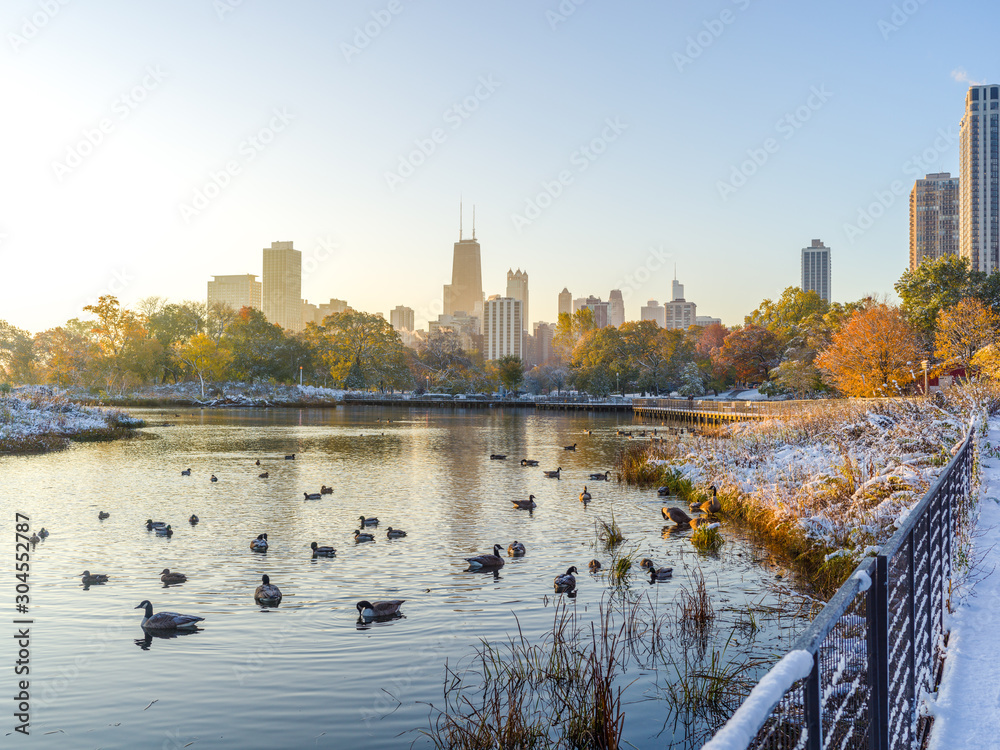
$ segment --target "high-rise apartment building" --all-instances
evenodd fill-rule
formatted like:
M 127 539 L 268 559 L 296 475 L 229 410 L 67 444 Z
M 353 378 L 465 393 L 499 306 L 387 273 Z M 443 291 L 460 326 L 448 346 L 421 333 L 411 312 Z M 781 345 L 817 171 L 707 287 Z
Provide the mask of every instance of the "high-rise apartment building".
M 207 284 L 207 304 L 222 303 L 236 310 L 246 307 L 261 309 L 262 305 L 262 283 L 256 280 L 256 275 L 245 274 L 241 275 L 216 275 Z
M 398 306 L 390 311 L 390 323 L 392 327 L 398 331 L 402 330 L 409 331 L 414 331 L 414 310 L 406 306 Z
M 803 291 L 814 291 L 827 302 L 831 302 L 831 267 L 830 248 L 825 247 L 821 240 L 813 239 L 810 246 L 801 250 L 801 287 Z
M 649 300 L 646 305 L 641 307 L 640 321 L 650 320 L 656 322 L 659 327 L 665 327 L 665 308 L 659 304 L 657 300 Z
M 951 177 L 949 172 L 927 174 L 925 178 L 916 180 L 910 196 L 910 271 L 914 270 L 926 259 L 934 260 L 947 255 L 957 255 L 959 250 L 959 207 L 960 179 Z
M 960 256 L 970 259 L 973 270 L 991 273 L 1000 268 L 1000 168 L 997 161 L 1000 156 L 1000 136 L 997 131 L 1000 117 L 1000 85 L 974 85 L 967 91 L 965 112 L 960 128 L 960 179 L 959 190 L 960 236 Z
M 522 303 L 522 321 L 526 331 L 528 326 L 529 316 L 528 291 L 528 275 L 526 271 L 522 272 L 519 268 L 516 273 L 508 269 L 507 278 L 506 296 L 511 298 L 520 300 Z
M 608 305 L 608 324 L 615 327 L 620 327 L 625 321 L 625 308 L 621 290 L 615 289 L 610 291 Z
M 460 240 L 454 244 L 452 282 L 444 286 L 443 295 L 443 310 L 445 315 L 453 315 L 460 312 L 481 318 L 484 300 L 481 267 L 481 248 L 475 237 L 475 218 L 473 218 L 473 230 L 471 239 L 463 239 L 460 214 Z
M 553 358 L 552 341 L 556 327 L 555 325 L 543 322 L 536 322 L 533 327 L 534 347 L 534 364 L 539 365 L 544 365 L 549 363 Z
M 302 266 L 301 252 L 294 249 L 291 241 L 285 242 L 273 242 L 270 248 L 263 248 L 263 276 L 262 295 L 263 311 L 268 321 L 281 326 L 288 331 L 296 332 L 303 329 L 302 318 L 301 276 Z
M 524 329 L 522 321 L 522 304 L 520 300 L 492 295 L 485 303 L 483 314 L 484 360 L 495 360 L 506 355 L 512 355 L 522 359 L 524 355 L 523 349 Z
M 664 328 L 669 329 L 679 329 L 686 330 L 692 325 L 696 325 L 696 304 L 680 298 L 664 304 Z
M 722 319 L 710 316 L 696 316 L 695 325 L 702 327 L 706 327 L 710 325 L 717 324 L 722 324 Z
M 572 315 L 574 311 L 573 306 L 573 302 L 572 295 L 566 287 L 558 294 L 558 314 L 560 315 L 564 313 Z

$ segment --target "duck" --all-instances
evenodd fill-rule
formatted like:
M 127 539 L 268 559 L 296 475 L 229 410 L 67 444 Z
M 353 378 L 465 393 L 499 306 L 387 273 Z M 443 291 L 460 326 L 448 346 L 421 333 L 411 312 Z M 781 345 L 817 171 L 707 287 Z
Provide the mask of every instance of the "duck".
M 371 602 L 366 600 L 357 602 L 356 607 L 359 613 L 359 617 L 366 618 L 387 617 L 397 614 L 400 607 L 406 600 L 395 600 Z
M 554 478 L 559 479 L 560 477 L 561 467 L 560 467 L 553 471 L 546 470 L 542 471 L 547 478 Z
M 528 500 L 518 499 L 513 499 L 512 502 L 517 509 L 526 509 L 531 510 L 538 506 L 535 502 L 535 495 L 529 495 Z
M 49 534 L 51 532 L 49 532 L 43 527 L 39 530 L 38 534 L 42 539 L 46 538 Z
M 189 523 L 192 525 L 196 525 L 200 520 L 198 516 L 194 514 L 192 514 L 189 519 Z
M 554 586 L 557 593 L 563 593 L 573 591 L 576 587 L 576 579 L 573 574 L 579 572 L 575 566 L 571 566 L 564 574 L 557 575 L 554 580 Z
M 519 462 L 521 466 L 530 467 L 535 467 L 540 463 L 536 460 L 523 459 Z
M 258 475 L 258 478 L 263 478 L 265 479 L 269 477 L 269 472 L 266 471 Z
M 29 538 L 29 542 L 33 544 L 37 544 L 41 541 L 41 537 L 39 537 L 37 533 L 33 533 L 31 537 Z
M 321 493 L 312 493 L 304 492 L 304 498 L 307 500 L 314 500 L 319 499 L 322 497 Z
M 152 530 L 156 528 L 161 528 L 166 526 L 166 523 L 161 521 L 153 521 L 147 518 L 146 525 L 147 530 Z
M 210 481 L 213 482 L 218 482 L 218 479 L 213 473 L 210 477 Z
M 257 602 L 263 604 L 271 604 L 281 602 L 282 594 L 279 588 L 271 583 L 268 574 L 262 575 L 262 583 L 255 589 L 254 597 Z
M 153 609 L 149 600 L 144 600 L 134 609 L 146 609 L 141 624 L 144 629 L 159 630 L 166 630 L 189 629 L 197 628 L 197 623 L 204 620 L 204 617 L 167 612 L 160 612 L 153 615 Z
M 266 552 L 269 546 L 266 533 L 258 535 L 258 537 L 250 542 L 250 549 L 253 551 Z
M 333 488 L 329 487 L 324 484 L 324 485 L 321 486 L 321 490 L 320 491 L 321 495 L 330 494 L 334 493 L 333 492 Z
M 100 511 L 98 515 L 99 520 L 102 520 L 110 517 L 110 513 L 102 511 Z
M 256 467 L 257 466 L 260 466 L 261 464 L 259 459 L 258 458 L 255 462 Z
M 690 504 L 691 510 L 695 510 L 711 514 L 716 514 L 722 511 L 722 507 L 717 498 L 717 489 L 715 485 L 711 485 L 708 489 L 712 492 L 712 497 L 704 502 Z
M 577 446 L 576 442 L 572 445 L 568 446 L 564 446 L 564 450 L 571 451 L 575 451 Z
M 490 457 L 491 460 L 504 460 L 508 457 L 507 456 L 506 454 L 491 454 Z
M 505 563 L 504 559 L 500 557 L 501 547 L 498 543 L 493 546 L 493 554 L 485 554 L 470 558 L 466 558 L 470 570 L 484 570 L 495 569 L 503 567 Z
M 508 555 L 513 556 L 523 556 L 526 554 L 526 550 L 524 544 L 516 540 L 514 540 L 508 547 Z
M 361 532 L 360 530 L 354 530 L 354 537 L 355 543 L 370 542 L 376 541 L 373 534 Z
M 593 473 L 589 475 L 589 479 L 596 481 L 602 481 L 600 480 L 609 481 L 610 472 L 609 470 L 603 473 Z
M 293 453 L 294 454 L 286 455 L 284 456 L 284 460 L 295 460 L 295 454 Z
M 394 529 L 390 525 L 387 530 L 387 537 L 391 539 L 394 538 L 401 538 L 407 536 L 407 532 L 403 530 L 399 529 Z
M 367 518 L 362 515 L 360 518 L 360 523 L 362 527 L 369 526 L 377 526 L 379 523 L 379 519 L 376 517 L 369 517 Z
M 85 570 L 82 574 L 82 583 L 86 585 L 95 584 L 101 584 L 105 583 L 109 580 L 109 576 L 105 574 L 91 574 L 89 570 Z
M 191 476 L 192 471 L 189 467 L 188 469 L 184 470 L 181 471 L 181 475 L 184 476 Z
M 658 496 L 670 496 L 670 487 L 662 486 L 657 489 Z
M 580 493 L 579 498 L 580 502 L 586 503 L 590 502 L 591 498 L 591 494 L 587 491 L 587 487 L 585 485 L 583 489 L 584 490 Z
M 336 551 L 333 547 L 327 546 L 319 546 L 314 540 L 310 546 L 314 557 L 319 556 L 324 556 L 331 557 L 335 555 Z
M 154 530 L 156 535 L 165 536 L 169 537 L 173 535 L 172 527 L 168 524 L 167 526 L 163 527 L 155 527 Z
M 601 563 L 597 559 L 593 559 L 588 563 L 588 567 L 591 573 L 597 573 L 602 567 Z
M 658 580 L 664 580 L 672 577 L 672 568 L 666 567 L 657 568 L 655 564 L 652 560 L 646 558 L 641 561 L 640 566 L 650 572 L 651 582 Z
M 187 582 L 187 577 L 185 574 L 177 572 L 171 572 L 169 569 L 165 568 L 161 574 L 160 580 L 165 584 L 172 584 Z

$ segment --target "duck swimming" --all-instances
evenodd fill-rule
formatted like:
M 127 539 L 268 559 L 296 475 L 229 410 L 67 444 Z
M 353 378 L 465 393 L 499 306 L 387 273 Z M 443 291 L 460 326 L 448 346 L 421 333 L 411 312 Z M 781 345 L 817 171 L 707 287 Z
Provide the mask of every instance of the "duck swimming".
M 362 527 L 369 526 L 377 526 L 379 523 L 379 519 L 376 517 L 369 517 L 367 518 L 362 515 L 360 518 L 360 524 Z
M 257 539 L 250 541 L 250 549 L 254 551 L 266 552 L 268 548 L 267 533 L 258 535 Z
M 99 520 L 102 520 L 110 517 L 110 513 L 102 511 L 100 511 L 98 515 Z
M 262 575 L 262 583 L 256 589 L 254 595 L 255 600 L 261 604 L 274 604 L 280 602 L 282 594 L 279 588 L 271 583 L 268 574 Z
M 521 466 L 534 467 L 538 466 L 539 462 L 536 460 L 522 459 L 520 463 Z
M 85 570 L 82 574 L 82 583 L 86 585 L 106 583 L 109 579 L 108 575 L 104 574 L 91 574 L 89 570 Z
M 187 577 L 185 574 L 177 572 L 172 572 L 166 568 L 162 571 L 160 580 L 165 584 L 172 584 L 187 582 Z
M 359 613 L 359 617 L 366 618 L 385 617 L 397 614 L 398 610 L 405 600 L 400 600 L 378 601 L 373 603 L 366 600 L 362 600 L 357 603 L 356 607 Z
M 354 530 L 354 537 L 355 543 L 370 542 L 376 541 L 373 534 L 361 532 L 360 530 Z
M 516 540 L 514 540 L 508 547 L 508 555 L 513 556 L 523 556 L 526 554 L 526 550 L 524 544 Z
M 321 499 L 322 496 L 321 493 L 312 493 L 304 492 L 304 499 L 309 500 L 314 500 Z
M 399 529 L 395 529 L 390 526 L 387 531 L 387 537 L 391 539 L 396 538 L 401 538 L 407 536 L 407 532 L 403 530 Z
M 591 573 L 596 573 L 600 570 L 602 566 L 600 562 L 596 559 L 593 559 L 588 563 L 588 567 Z
M 172 527 L 169 524 L 164 527 L 153 527 L 156 535 L 169 537 L 173 535 Z
M 557 575 L 554 580 L 554 586 L 556 593 L 566 593 L 572 591 L 576 588 L 576 579 L 573 574 L 579 572 L 575 566 L 571 566 L 565 574 Z
M 314 557 L 319 556 L 324 556 L 331 557 L 335 555 L 336 551 L 333 547 L 327 546 L 319 546 L 317 542 L 313 541 L 310 546 Z

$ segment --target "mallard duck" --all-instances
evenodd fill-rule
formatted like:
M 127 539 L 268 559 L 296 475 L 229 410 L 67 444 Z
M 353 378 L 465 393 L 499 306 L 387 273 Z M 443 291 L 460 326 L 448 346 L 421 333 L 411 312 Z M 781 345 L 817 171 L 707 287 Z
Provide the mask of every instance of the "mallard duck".
M 641 561 L 640 566 L 648 571 L 651 577 L 651 581 L 660 580 L 664 580 L 672 577 L 672 568 L 666 567 L 657 568 L 654 562 L 648 558 Z
M 600 570 L 602 566 L 600 562 L 596 559 L 593 559 L 588 563 L 588 567 L 591 573 L 596 573 Z
M 373 534 L 361 532 L 360 530 L 354 530 L 354 537 L 355 543 L 368 542 L 372 542 L 376 540 Z
M 495 544 L 493 548 L 493 554 L 485 554 L 470 558 L 466 558 L 471 570 L 495 569 L 503 567 L 505 563 L 504 559 L 499 555 L 502 549 L 499 544 Z
M 524 544 L 516 540 L 514 540 L 508 547 L 508 555 L 513 556 L 523 556 L 526 554 L 526 550 Z
M 159 527 L 165 527 L 167 523 L 160 521 L 155 522 L 147 518 L 146 525 L 147 530 L 152 530 Z
M 312 493 L 304 492 L 304 498 L 308 500 L 312 500 L 321 499 L 322 496 L 321 493 Z
M 110 517 L 110 513 L 102 511 L 100 511 L 98 515 L 99 520 L 101 520 L 106 519 Z
M 250 542 L 250 548 L 252 551 L 267 552 L 268 546 L 267 533 L 258 535 L 258 537 Z
M 579 498 L 580 502 L 588 503 L 591 499 L 591 494 L 587 491 L 587 487 L 585 485 L 581 494 L 580 492 Z
M 507 456 L 506 454 L 491 454 L 490 457 L 491 460 L 504 460 L 508 457 Z
M 521 466 L 530 467 L 535 467 L 540 463 L 536 460 L 522 459 L 520 463 Z
M 89 570 L 85 570 L 82 574 L 82 583 L 86 585 L 95 584 L 101 584 L 106 583 L 109 579 L 108 575 L 104 574 L 91 574 Z
M 544 475 L 549 478 L 554 478 L 559 479 L 560 477 L 561 467 L 560 467 L 553 471 L 545 470 L 543 471 Z
M 197 623 L 205 619 L 201 617 L 167 612 L 153 613 L 151 604 L 149 600 L 144 600 L 134 609 L 146 609 L 141 624 L 144 629 L 159 630 L 192 629 L 197 627 Z
M 661 513 L 665 520 L 669 520 L 674 522 L 679 525 L 691 525 L 692 517 L 680 509 L 675 507 L 661 507 Z
M 255 589 L 254 597 L 257 602 L 263 604 L 268 604 L 280 602 L 282 594 L 279 588 L 271 583 L 268 574 L 262 575 L 262 583 Z
M 48 536 L 50 532 L 48 532 L 43 526 L 38 532 L 39 536 L 44 539 Z
M 217 482 L 218 480 L 218 479 L 213 473 L 210 478 L 210 481 L 213 482 Z
M 37 533 L 33 533 L 29 540 L 30 543 L 35 544 L 39 543 L 41 540 Z
M 258 475 L 259 478 L 265 478 L 265 479 L 269 477 L 269 472 L 266 471 Z
M 394 529 L 390 525 L 387 530 L 387 537 L 391 539 L 394 538 L 401 538 L 407 536 L 407 532 L 403 530 L 398 529 Z
M 568 446 L 564 446 L 564 450 L 571 451 L 575 451 L 577 446 L 576 442 L 572 445 Z
M 579 572 L 575 566 L 571 566 L 565 574 L 557 575 L 554 580 L 554 586 L 557 593 L 562 593 L 571 591 L 576 588 L 576 579 L 573 574 Z
M 192 514 L 189 519 L 189 523 L 192 525 L 196 525 L 200 520 L 198 516 L 193 514 Z
M 362 515 L 360 518 L 360 524 L 362 527 L 369 526 L 377 526 L 379 523 L 379 519 L 376 517 L 369 517 L 367 518 Z
M 366 600 L 362 600 L 357 603 L 356 607 L 359 613 L 359 617 L 366 618 L 386 617 L 396 614 L 405 600 L 378 601 L 373 603 Z
M 711 514 L 715 514 L 721 512 L 722 508 L 717 498 L 717 489 L 714 484 L 708 488 L 712 493 L 711 498 L 705 501 L 691 504 L 691 510 L 695 510 Z
M 513 499 L 512 502 L 517 509 L 526 509 L 531 510 L 538 506 L 537 505 L 534 500 L 535 496 L 530 494 L 528 500 L 518 499 Z
M 321 487 L 320 493 L 323 494 L 332 494 L 333 492 L 333 488 L 329 487 L 324 484 Z
M 261 464 L 259 459 L 258 458 L 255 462 L 256 467 L 257 466 L 260 466 Z
M 193 471 L 189 468 L 181 471 L 181 475 L 184 476 L 190 476 L 192 472 Z
M 285 454 L 284 459 L 287 460 L 295 460 L 295 454 L 293 453 L 294 454 L 286 455 Z
M 603 473 L 593 473 L 589 475 L 589 479 L 597 481 L 603 480 L 608 482 L 610 474 L 609 470 Z
M 161 574 L 160 580 L 165 584 L 172 584 L 187 582 L 187 577 L 185 574 L 177 572 L 171 572 L 169 569 L 165 568 Z
M 173 533 L 171 525 L 168 525 L 164 527 L 155 527 L 154 530 L 157 535 L 170 537 Z
M 313 541 L 310 546 L 312 551 L 313 556 L 326 556 L 331 557 L 335 555 L 336 551 L 333 547 L 327 546 L 318 546 L 317 542 Z

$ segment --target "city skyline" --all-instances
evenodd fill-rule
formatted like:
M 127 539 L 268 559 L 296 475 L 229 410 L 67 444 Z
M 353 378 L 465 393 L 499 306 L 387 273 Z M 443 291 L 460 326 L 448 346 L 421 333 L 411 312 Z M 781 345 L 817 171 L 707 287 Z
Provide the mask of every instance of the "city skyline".
M 0 89 L 19 113 L 1 126 L 6 179 L 0 186 L 0 255 L 9 278 L 32 279 L 40 262 L 57 261 L 42 295 L 37 284 L 19 282 L 0 296 L 0 318 L 34 332 L 62 324 L 102 294 L 114 294 L 127 306 L 147 296 L 200 300 L 212 275 L 261 273 L 247 258 L 270 241 L 292 239 L 302 255 L 302 298 L 348 300 L 355 309 L 387 313 L 399 303 L 413 307 L 419 328 L 438 317 L 457 199 L 477 203 L 484 294 L 502 293 L 507 268 L 531 270 L 531 320 L 555 321 L 559 289 L 586 294 L 621 288 L 627 319 L 638 319 L 646 299 L 666 299 L 675 261 L 704 309 L 731 325 L 799 279 L 788 260 L 811 237 L 820 236 L 837 249 L 838 269 L 864 269 L 837 279 L 835 301 L 888 293 L 908 264 L 908 193 L 915 180 L 936 172 L 959 173 L 959 124 L 970 84 L 995 80 L 989 30 L 1000 11 L 984 2 L 953 6 L 857 2 L 801 8 L 794 14 L 749 0 L 697 7 L 636 7 L 574 2 L 433 7 L 402 2 L 321 4 L 313 1 L 281 9 L 225 0 L 209 3 L 182 0 L 168 8 L 134 8 L 116 0 L 96 7 L 58 4 L 54 15 L 35 2 L 14 1 L 8 9 Z M 851 56 L 815 55 L 816 47 L 851 48 Z M 718 96 L 738 117 L 713 113 Z

